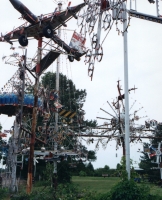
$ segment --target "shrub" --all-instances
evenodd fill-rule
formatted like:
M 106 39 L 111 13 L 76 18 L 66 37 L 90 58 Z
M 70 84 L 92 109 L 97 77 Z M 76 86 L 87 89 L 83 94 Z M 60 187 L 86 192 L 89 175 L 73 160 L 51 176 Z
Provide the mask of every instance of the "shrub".
M 120 182 L 112 188 L 111 193 L 111 199 L 116 200 L 122 200 L 120 199 L 129 200 L 133 200 L 131 199 L 140 200 L 148 200 L 149 193 L 150 191 L 148 186 L 142 184 L 140 186 L 135 183 L 134 180 L 125 180 Z

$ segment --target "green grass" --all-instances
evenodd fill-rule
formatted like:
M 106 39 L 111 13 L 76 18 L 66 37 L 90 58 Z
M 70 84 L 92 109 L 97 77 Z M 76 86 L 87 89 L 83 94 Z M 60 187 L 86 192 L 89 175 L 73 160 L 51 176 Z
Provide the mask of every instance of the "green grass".
M 109 192 L 114 185 L 119 181 L 120 181 L 120 178 L 114 177 L 105 177 L 107 178 L 99 177 L 83 177 L 75 176 L 73 177 L 72 178 L 72 182 L 76 184 L 81 190 L 86 189 L 88 189 L 90 191 L 94 191 L 98 193 L 105 193 Z M 155 184 L 144 183 L 149 185 L 151 190 L 151 194 L 157 195 L 155 194 L 162 196 L 162 188 L 159 187 L 154 185 Z
M 105 177 L 107 178 L 99 177 L 83 177 L 76 176 L 72 177 L 72 182 L 78 185 L 81 190 L 83 189 L 87 189 L 91 191 L 94 191 L 98 193 L 105 193 L 109 191 L 110 191 L 110 190 L 120 179 L 116 177 Z
M 158 195 L 162 197 L 162 188 L 154 185 L 155 184 L 149 184 L 151 191 L 150 193 L 154 195 Z

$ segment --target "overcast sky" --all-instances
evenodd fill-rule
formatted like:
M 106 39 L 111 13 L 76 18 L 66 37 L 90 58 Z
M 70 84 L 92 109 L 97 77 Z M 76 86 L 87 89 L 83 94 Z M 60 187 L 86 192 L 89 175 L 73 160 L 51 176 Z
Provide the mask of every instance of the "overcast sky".
M 139 107 L 143 106 L 144 108 L 138 116 L 149 116 L 145 119 L 155 119 L 159 122 L 162 121 L 161 117 L 162 109 L 161 103 L 162 95 L 161 88 L 162 78 L 162 58 L 161 54 L 162 50 L 162 25 L 155 23 L 135 18 L 131 18 L 130 25 L 128 31 L 128 48 L 129 82 L 129 87 L 131 88 L 135 86 L 139 89 L 130 93 L 130 105 L 133 100 L 137 100 Z M 96 116 L 105 116 L 100 110 L 100 108 L 105 108 L 108 112 L 112 112 L 110 107 L 106 103 L 107 100 L 111 102 L 118 94 L 116 84 L 117 86 L 117 80 L 121 80 L 122 87 L 124 90 L 124 73 L 123 50 L 123 37 L 117 33 L 115 25 L 108 35 L 103 45 L 103 49 L 104 55 L 102 60 L 99 64 L 96 61 L 93 82 L 87 75 L 87 70 L 88 66 L 84 64 L 84 58 L 79 62 L 76 61 L 67 66 L 65 61 L 60 70 L 75 82 L 77 88 L 87 90 L 87 98 L 84 108 L 86 112 L 85 119 L 96 119 Z M 21 15 L 15 10 L 8 0 L 1 0 L 0 15 L 0 31 L 4 34 L 25 22 L 22 20 L 18 19 Z M 116 151 L 115 142 L 111 142 L 108 146 L 106 150 L 102 150 L 102 146 L 97 154 L 97 160 L 94 164 L 95 168 L 108 165 L 114 169 L 121 158 L 122 150 L 120 149 Z M 56 6 L 52 0 L 21 0 L 35 15 L 38 15 L 53 12 Z M 10 65 L 6 65 L 0 59 L 0 73 L 1 75 L 0 84 L 2 88 L 18 68 Z M 147 0 L 137 0 L 137 11 L 149 14 L 156 15 L 156 8 L 154 4 L 150 4 Z M 14 119 L 7 116 L 1 115 L 0 117 L 0 121 L 4 129 L 10 129 Z M 80 31 L 77 27 L 77 21 L 73 19 L 68 24 L 68 29 L 73 30 L 67 32 L 68 43 L 70 42 L 70 38 L 74 30 Z M 10 45 L 6 43 L 0 43 L 0 57 L 11 54 Z M 138 147 L 142 148 L 142 145 L 131 145 L 131 158 L 135 161 L 139 161 L 139 153 L 137 153 Z M 33 40 L 29 42 L 28 51 L 28 57 L 32 58 L 37 48 L 37 42 Z M 71 0 L 73 6 L 83 2 L 82 0 Z M 49 71 L 56 71 L 56 64 L 54 63 L 49 69 Z M 101 40 L 102 42 L 105 35 L 103 30 Z M 88 37 L 87 38 L 87 47 L 89 46 Z M 19 44 L 15 42 L 14 46 L 19 46 Z M 61 34 L 66 38 L 65 32 Z M 93 145 L 87 148 L 94 148 Z M 143 119 L 140 123 L 144 123 Z

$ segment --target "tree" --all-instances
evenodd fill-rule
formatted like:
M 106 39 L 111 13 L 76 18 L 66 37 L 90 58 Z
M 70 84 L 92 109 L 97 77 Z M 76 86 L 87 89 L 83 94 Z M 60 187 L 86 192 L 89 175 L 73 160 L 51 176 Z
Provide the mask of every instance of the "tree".
M 80 149 L 80 152 L 81 158 L 85 156 L 91 162 L 97 159 L 96 155 L 94 151 L 88 151 L 84 145 L 78 143 L 77 137 L 72 134 L 65 134 L 67 133 L 65 124 L 68 124 L 68 127 L 72 127 L 72 130 L 77 133 L 81 129 L 84 133 L 86 126 L 96 126 L 96 120 L 84 120 L 84 113 L 83 106 L 86 99 L 87 94 L 85 89 L 83 90 L 76 89 L 74 83 L 63 74 L 59 74 L 59 83 L 60 87 L 59 91 L 56 91 L 56 73 L 47 72 L 42 78 L 41 84 L 46 90 L 46 101 L 48 102 L 49 108 L 51 114 L 50 119 L 47 123 L 46 130 L 53 122 L 55 125 L 55 119 L 54 114 L 56 110 L 54 104 L 56 99 L 63 107 L 59 109 L 59 112 L 64 110 L 76 113 L 72 118 L 65 116 L 59 116 L 59 128 L 58 132 L 65 133 L 60 136 L 64 139 L 62 140 L 60 145 L 58 142 L 58 149 L 61 149 L 61 146 L 65 147 L 65 149 L 72 150 L 72 149 L 76 150 Z M 70 182 L 71 177 L 71 173 L 69 167 L 71 163 L 76 162 L 75 158 L 72 158 L 67 161 L 61 161 L 58 165 L 58 182 Z M 79 161 L 79 164 L 77 160 L 77 169 L 72 170 L 76 173 L 79 174 L 80 171 L 86 171 L 86 167 L 83 163 L 81 159 Z M 37 127 L 42 126 L 43 122 L 43 117 L 39 116 L 38 117 Z M 39 162 L 37 166 L 39 170 Z M 38 142 L 37 147 L 40 146 Z M 56 97 L 59 96 L 59 98 Z
M 94 168 L 91 162 L 89 162 L 86 167 L 86 172 L 88 176 L 93 176 L 94 174 Z
M 69 109 L 73 111 L 77 111 L 79 108 L 83 107 L 84 101 L 85 103 L 86 95 L 87 95 L 86 90 L 82 90 L 76 89 L 75 85 L 73 84 L 72 80 L 68 79 L 67 78 L 65 75 L 61 74 L 59 76 L 59 83 L 60 87 L 59 94 L 59 99 L 62 105 L 64 105 L 65 110 L 66 109 Z M 42 78 L 42 85 L 50 90 L 55 90 L 56 88 L 56 73 L 48 72 Z
M 85 89 L 83 90 L 76 89 L 75 84 L 63 74 L 59 74 L 59 91 L 55 91 L 59 93 L 59 102 L 63 105 L 63 109 L 71 111 L 76 113 L 75 117 L 73 119 L 74 124 L 78 123 L 82 126 L 78 127 L 84 129 L 86 126 L 95 127 L 97 124 L 96 120 L 84 120 L 84 117 L 85 111 L 82 109 L 84 105 L 86 99 L 87 93 Z M 50 91 L 55 90 L 56 88 L 56 73 L 48 72 L 42 77 L 42 85 Z M 68 120 L 66 117 L 66 122 L 70 122 L 72 125 L 71 121 L 73 120 Z
M 119 170 L 121 170 L 122 167 L 120 163 L 117 163 L 116 169 Z
M 140 164 L 139 162 L 139 167 L 144 170 L 145 174 L 147 174 L 149 181 L 153 182 L 157 182 L 160 181 L 160 174 L 159 169 L 153 169 L 158 167 L 157 163 L 153 163 L 156 162 L 156 156 L 149 157 L 147 152 L 142 151 L 142 156 L 140 156 L 141 160 Z M 150 149 L 150 146 L 154 146 L 152 147 L 157 148 L 159 143 L 160 141 L 161 143 L 162 131 L 162 125 L 160 122 L 156 127 L 154 131 L 152 132 L 152 136 L 153 134 L 155 138 L 151 140 L 150 139 L 150 143 L 144 143 L 144 148 Z
M 90 150 L 89 152 L 88 150 L 88 161 L 92 162 L 96 161 L 97 157 L 95 151 Z
M 109 171 L 110 167 L 107 165 L 105 165 L 104 168 L 104 170 Z
M 147 153 L 146 152 L 142 152 L 142 156 L 140 156 L 141 162 L 140 160 L 139 166 L 142 170 L 143 169 L 142 175 L 144 179 L 144 176 L 143 175 L 145 174 L 147 179 L 151 182 L 158 182 L 156 181 L 160 180 L 160 176 L 159 169 L 158 170 L 153 168 L 157 168 L 157 164 L 152 162 L 155 162 L 155 157 L 151 159 L 149 157 Z M 150 144 L 146 143 L 144 143 L 144 148 L 148 148 Z

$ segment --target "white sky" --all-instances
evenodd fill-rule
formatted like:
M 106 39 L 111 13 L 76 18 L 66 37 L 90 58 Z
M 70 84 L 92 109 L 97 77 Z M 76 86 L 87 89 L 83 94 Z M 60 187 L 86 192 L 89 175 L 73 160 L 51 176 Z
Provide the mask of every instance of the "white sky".
M 148 21 L 132 18 L 130 24 L 131 25 L 128 30 L 128 47 L 129 77 L 129 87 L 131 88 L 135 86 L 139 89 L 131 93 L 131 97 L 139 102 L 139 106 L 142 105 L 147 113 L 149 119 L 155 119 L 161 123 L 161 118 L 162 108 L 161 104 L 162 94 L 161 89 L 162 77 L 161 79 L 162 70 L 161 66 L 162 62 L 162 58 L 161 54 L 162 50 L 162 25 Z M 104 56 L 102 61 L 99 63 L 96 62 L 93 80 L 92 82 L 87 75 L 87 70 L 88 66 L 84 64 L 84 58 L 79 62 L 75 61 L 68 70 L 68 75 L 67 72 L 66 66 L 62 67 L 61 70 L 72 79 L 78 89 L 87 89 L 87 99 L 84 108 L 86 112 L 85 119 L 95 119 L 97 115 L 103 117 L 103 113 L 99 111 L 101 107 L 106 109 L 111 113 L 111 109 L 105 104 L 107 100 L 111 102 L 118 95 L 116 86 L 119 79 L 121 80 L 122 89 L 124 86 L 124 74 L 123 51 L 123 37 L 118 35 L 114 27 L 107 37 L 103 45 Z M 23 20 L 18 19 L 21 15 L 15 10 L 8 0 L 1 0 L 0 15 L 0 32 L 4 33 L 11 31 L 15 27 L 22 24 Z M 103 165 L 108 165 L 114 169 L 119 161 L 123 152 L 120 148 L 117 152 L 115 146 L 115 142 L 111 142 L 108 146 L 106 150 L 102 150 L 102 146 L 97 154 L 97 160 L 94 164 L 95 168 L 105 166 Z M 38 15 L 53 12 L 56 6 L 52 0 L 21 0 L 35 15 Z M 15 66 L 5 65 L 0 59 L 0 73 L 1 77 L 0 82 L 0 87 L 3 87 L 4 85 L 11 77 L 17 69 Z M 156 15 L 156 8 L 154 4 L 150 4 L 147 0 L 137 1 L 137 11 L 149 14 Z M 12 126 L 13 118 L 9 118 L 8 116 L 0 115 L 0 121 L 4 129 L 8 129 Z M 11 54 L 10 45 L 6 43 L 0 43 L 0 57 Z M 33 57 L 34 54 L 37 48 L 37 42 L 33 40 L 29 42 L 28 51 L 28 57 Z M 137 151 L 140 145 L 131 145 L 131 157 L 134 161 L 138 161 L 139 157 L 139 153 Z M 68 24 L 68 29 L 78 30 L 76 20 L 72 19 Z M 72 0 L 72 5 L 75 5 L 84 2 L 81 0 Z M 55 63 L 48 69 L 53 71 L 57 68 Z M 70 38 L 73 32 L 68 32 L 68 38 Z M 140 116 L 147 115 L 143 112 L 140 112 Z M 15 46 L 19 46 L 18 42 Z M 116 152 L 118 155 L 116 158 Z

